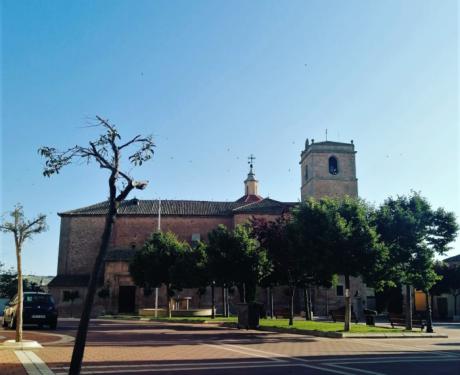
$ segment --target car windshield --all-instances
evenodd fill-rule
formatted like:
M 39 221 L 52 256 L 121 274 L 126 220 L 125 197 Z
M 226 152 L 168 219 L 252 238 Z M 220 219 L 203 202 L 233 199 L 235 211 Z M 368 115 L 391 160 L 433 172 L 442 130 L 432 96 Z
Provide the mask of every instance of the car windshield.
M 37 303 L 46 304 L 50 304 L 54 303 L 54 302 L 51 296 L 46 294 L 24 294 L 24 304 L 32 304 Z

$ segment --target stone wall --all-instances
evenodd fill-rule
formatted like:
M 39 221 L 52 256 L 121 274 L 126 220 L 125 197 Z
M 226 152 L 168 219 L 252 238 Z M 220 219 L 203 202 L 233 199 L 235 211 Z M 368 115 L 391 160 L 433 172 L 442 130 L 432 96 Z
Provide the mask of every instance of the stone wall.
M 310 197 L 319 198 L 326 196 L 345 196 L 343 195 L 357 196 L 358 192 L 357 185 L 354 144 L 329 143 L 325 142 L 324 143 L 312 144 L 302 153 L 301 160 L 301 199 L 305 200 Z M 329 173 L 329 158 L 333 156 L 337 159 L 338 167 L 338 173 L 335 175 Z

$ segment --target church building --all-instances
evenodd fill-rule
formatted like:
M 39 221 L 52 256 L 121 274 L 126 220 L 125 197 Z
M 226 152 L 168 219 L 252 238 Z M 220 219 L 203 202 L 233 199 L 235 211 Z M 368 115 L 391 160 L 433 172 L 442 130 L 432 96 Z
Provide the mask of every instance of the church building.
M 249 174 L 244 182 L 244 195 L 235 201 L 147 200 L 131 199 L 121 203 L 117 220 L 113 229 L 110 245 L 105 261 L 103 276 L 99 282 L 99 289 L 107 290 L 105 298 L 103 294 L 96 298 L 93 313 L 97 315 L 103 311 L 113 313 L 136 313 L 140 308 L 154 307 L 154 296 L 135 286 L 129 274 L 129 261 L 150 235 L 158 229 L 174 232 L 179 238 L 192 244 L 198 241 L 207 241 L 207 234 L 221 223 L 231 229 L 238 225 L 246 222 L 253 216 L 273 220 L 294 207 L 296 202 L 283 202 L 260 196 L 251 157 Z M 108 203 L 102 202 L 90 206 L 60 213 L 61 222 L 57 276 L 47 285 L 57 303 L 61 316 L 80 313 L 90 273 L 100 245 Z M 311 197 L 320 198 L 324 196 L 358 196 L 355 160 L 355 151 L 353 143 L 307 141 L 301 155 L 301 201 Z M 325 315 L 331 309 L 343 306 L 343 283 L 329 289 L 319 288 L 312 292 L 316 315 Z M 187 289 L 181 292 L 181 296 L 186 298 L 190 307 L 210 307 L 210 292 L 198 296 L 197 290 Z M 353 279 L 352 288 L 358 297 L 369 303 L 369 291 L 359 279 Z M 288 297 L 280 286 L 274 304 L 287 305 Z M 158 307 L 166 307 L 165 293 L 160 290 Z M 65 299 L 73 291 L 78 291 L 79 298 L 71 302 Z M 260 290 L 257 300 L 266 303 L 266 293 Z M 299 295 L 297 309 L 301 309 L 301 299 Z M 219 297 L 217 301 L 219 313 Z M 235 303 L 239 300 L 234 296 Z

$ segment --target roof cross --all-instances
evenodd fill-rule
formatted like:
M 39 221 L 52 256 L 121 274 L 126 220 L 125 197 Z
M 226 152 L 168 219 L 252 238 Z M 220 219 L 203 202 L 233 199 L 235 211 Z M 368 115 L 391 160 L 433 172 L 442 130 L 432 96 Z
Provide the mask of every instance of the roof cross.
M 251 170 L 253 167 L 253 161 L 256 159 L 255 156 L 254 157 L 252 153 L 248 158 L 248 165 L 249 163 Z

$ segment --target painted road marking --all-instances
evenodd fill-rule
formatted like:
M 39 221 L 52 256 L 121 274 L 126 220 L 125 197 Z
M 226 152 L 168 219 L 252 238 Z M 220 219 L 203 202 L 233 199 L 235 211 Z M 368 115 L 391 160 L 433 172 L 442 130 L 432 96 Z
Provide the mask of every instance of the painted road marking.
M 359 369 L 352 367 L 340 365 L 333 363 L 329 364 L 326 365 L 332 367 L 350 371 L 351 370 L 353 371 L 371 375 L 385 375 L 385 374 L 378 372 L 368 370 L 360 369 Z
M 385 347 L 403 349 L 407 350 L 408 349 L 413 349 L 409 351 L 416 352 L 421 352 L 428 353 L 436 355 L 449 356 L 457 357 L 460 356 L 460 354 L 445 351 L 429 350 L 429 348 L 424 348 L 416 346 L 410 346 L 398 344 L 393 344 L 385 342 L 385 343 L 380 342 L 378 343 L 371 340 L 371 341 L 362 340 L 358 339 L 353 339 L 357 341 L 352 341 L 354 342 L 358 342 L 367 345 L 375 346 L 380 347 Z
M 246 356 L 258 357 L 271 360 L 271 361 L 280 362 L 285 362 L 285 361 L 278 358 L 276 358 L 272 356 L 263 355 L 252 353 L 248 353 L 247 348 L 242 347 L 237 345 L 223 344 L 214 344 L 204 343 L 204 345 L 209 346 L 220 349 L 224 349 L 230 351 L 236 352 L 238 353 L 248 355 Z
M 295 364 L 289 363 L 280 364 L 276 363 L 271 363 L 266 365 L 246 365 L 224 366 L 220 366 L 216 365 L 212 366 L 202 366 L 198 365 L 189 367 L 179 367 L 159 368 L 154 365 L 152 365 L 156 367 L 139 369 L 137 365 L 133 365 L 133 369 L 111 370 L 91 370 L 87 371 L 85 366 L 82 369 L 81 374 L 109 374 L 122 373 L 120 374 L 129 373 L 154 372 L 162 372 L 166 371 L 170 372 L 175 371 L 185 371 L 208 370 L 220 370 L 235 369 L 258 368 L 267 368 L 286 367 L 290 367 Z M 66 375 L 68 372 L 56 372 L 55 375 Z M 352 373 L 347 373 L 345 374 L 349 375 Z
M 28 374 L 29 375 L 54 375 L 53 371 L 50 370 L 44 361 L 39 358 L 34 352 L 30 351 L 14 351 L 14 352 Z
M 346 372 L 341 370 L 337 370 L 321 366 L 311 364 L 312 361 L 271 352 L 264 351 L 250 348 L 244 347 L 237 345 L 222 345 L 204 344 L 206 345 L 232 351 L 234 351 L 245 354 L 264 358 L 276 361 L 287 362 L 284 360 L 279 359 L 279 357 L 289 360 L 290 364 L 294 366 L 298 366 L 310 368 L 319 370 L 325 372 L 329 372 L 344 375 L 353 375 L 353 372 Z M 264 354 L 257 354 L 253 352 L 258 352 Z M 304 362 L 301 364 L 295 363 L 297 362 Z M 305 364 L 307 361 L 309 364 Z M 241 350 L 234 349 L 236 348 Z
M 413 360 L 408 359 L 390 360 L 386 360 L 384 357 L 380 360 L 365 360 L 367 359 L 351 361 L 343 362 L 344 361 L 338 362 L 334 362 L 334 364 L 348 365 L 349 364 L 380 364 L 391 363 L 389 364 L 396 363 L 405 363 L 410 362 L 414 363 L 433 362 L 453 362 L 460 361 L 460 359 L 454 358 L 446 358 L 448 357 L 443 358 L 435 357 L 437 358 L 432 358 Z
M 171 363 L 158 363 L 152 362 L 144 364 L 131 364 L 121 365 L 123 364 L 115 365 L 88 365 L 82 366 L 87 369 L 93 368 L 95 369 L 102 368 L 118 368 L 141 367 L 149 367 L 153 366 L 158 367 L 173 367 L 190 366 L 224 365 L 228 365 L 265 364 L 273 363 L 269 361 L 258 361 L 245 361 L 223 362 L 199 362 L 201 363 L 192 362 L 175 364 Z M 69 366 L 58 366 L 50 368 L 53 370 L 63 371 L 64 370 L 69 370 Z

